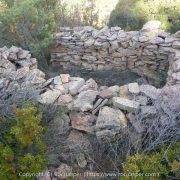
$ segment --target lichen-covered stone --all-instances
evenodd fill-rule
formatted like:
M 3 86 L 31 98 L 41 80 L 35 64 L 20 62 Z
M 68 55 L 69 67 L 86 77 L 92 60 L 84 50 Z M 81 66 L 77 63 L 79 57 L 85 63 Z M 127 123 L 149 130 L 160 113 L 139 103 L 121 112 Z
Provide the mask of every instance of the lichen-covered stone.
M 84 112 L 84 111 L 88 111 L 93 109 L 93 103 L 95 100 L 97 95 L 99 94 L 98 91 L 88 90 L 87 91 L 83 91 L 79 94 L 77 98 L 74 102 L 74 107 L 75 109 L 80 110 Z

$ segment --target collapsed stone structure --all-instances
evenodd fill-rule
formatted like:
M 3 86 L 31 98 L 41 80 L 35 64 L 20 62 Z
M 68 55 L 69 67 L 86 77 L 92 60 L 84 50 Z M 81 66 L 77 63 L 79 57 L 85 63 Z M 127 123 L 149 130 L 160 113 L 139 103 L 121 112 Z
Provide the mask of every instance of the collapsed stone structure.
M 79 66 L 82 68 L 93 70 L 107 70 L 112 69 L 125 70 L 129 69 L 138 73 L 141 75 L 145 75 L 151 78 L 156 78 L 158 72 L 163 72 L 167 70 L 172 58 L 172 55 L 176 49 L 179 45 L 179 37 L 176 35 L 172 35 L 163 31 L 160 29 L 161 23 L 154 21 L 153 22 L 149 22 L 139 31 L 134 31 L 126 32 L 119 27 L 114 27 L 110 28 L 106 27 L 100 30 L 97 30 L 92 27 L 61 28 L 59 33 L 56 35 L 54 48 L 52 48 L 51 59 L 53 65 L 56 66 L 58 65 L 64 68 L 70 68 L 75 66 Z
M 155 37 L 155 44 L 151 45 L 153 56 L 148 61 L 155 63 L 160 63 L 163 68 L 169 64 L 167 83 L 162 89 L 158 89 L 151 85 L 145 84 L 132 83 L 121 86 L 116 85 L 111 87 L 99 86 L 92 78 L 86 81 L 82 78 L 78 77 L 72 77 L 68 74 L 62 74 L 50 79 L 46 79 L 44 73 L 37 68 L 37 62 L 35 58 L 32 58 L 30 52 L 14 46 L 9 49 L 5 47 L 0 49 L 0 98 L 3 92 L 11 94 L 13 89 L 17 90 L 31 88 L 39 90 L 34 99 L 43 104 L 55 104 L 65 106 L 68 112 L 64 117 L 56 118 L 57 123 L 63 130 L 60 135 L 68 134 L 65 143 L 69 150 L 68 152 L 64 152 L 63 161 L 68 164 L 70 154 L 72 153 L 79 169 L 88 167 L 91 162 L 88 155 L 92 150 L 92 145 L 88 138 L 88 135 L 93 135 L 101 142 L 110 141 L 119 137 L 123 138 L 124 130 L 128 130 L 133 125 L 135 135 L 131 140 L 132 145 L 135 147 L 140 145 L 139 140 L 144 130 L 143 126 L 136 117 L 137 114 L 143 115 L 144 118 L 150 122 L 159 116 L 159 120 L 162 126 L 170 119 L 172 122 L 180 120 L 172 116 L 180 110 L 180 31 L 179 31 L 171 36 L 164 35 Z M 66 40 L 63 32 L 61 43 L 62 45 L 62 38 L 65 46 L 68 42 L 68 48 L 70 48 L 70 44 L 73 40 L 73 36 L 68 35 Z M 62 164 L 57 171 L 65 170 L 67 173 L 72 169 L 67 165 Z M 122 31 L 118 28 L 112 28 L 111 31 L 122 34 Z M 162 58 L 155 59 L 154 52 L 158 52 L 158 56 L 162 53 Z M 139 36 L 141 41 L 147 40 L 146 36 Z M 93 29 L 84 31 L 86 37 L 92 30 Z M 146 52 L 151 52 L 145 46 L 142 55 Z M 100 43 L 106 49 L 106 42 Z M 78 47 L 73 42 L 72 48 Z M 137 51 L 141 43 L 137 42 L 138 46 Z M 117 35 L 112 35 L 113 40 Z M 65 63 L 62 59 L 63 65 L 70 63 Z M 70 49 L 69 50 L 64 53 L 70 53 Z M 131 59 L 133 55 L 126 59 Z M 148 54 L 145 58 L 152 55 Z M 149 64 L 145 63 L 142 67 Z M 107 64 L 103 65 L 105 69 Z M 82 44 L 78 40 L 77 43 Z M 58 55 L 56 52 L 56 59 Z M 98 32 L 104 32 L 104 30 Z M 68 56 L 66 54 L 64 58 Z M 126 44 L 121 44 L 122 46 Z M 87 48 L 86 50 L 91 50 Z

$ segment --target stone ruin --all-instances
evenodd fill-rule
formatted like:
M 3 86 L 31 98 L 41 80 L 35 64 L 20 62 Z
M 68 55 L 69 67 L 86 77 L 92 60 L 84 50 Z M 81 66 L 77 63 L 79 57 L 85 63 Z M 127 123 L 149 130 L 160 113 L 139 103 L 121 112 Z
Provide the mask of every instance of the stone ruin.
M 65 142 L 70 151 L 64 153 L 63 162 L 67 163 L 61 165 L 56 171 L 65 170 L 67 172 L 72 171 L 68 163 L 71 150 L 74 155 L 75 161 L 72 161 L 80 168 L 86 169 L 91 161 L 87 155 L 92 149 L 92 145 L 88 138 L 89 134 L 95 136 L 99 142 L 103 142 L 107 140 L 111 141 L 119 135 L 123 135 L 123 130 L 133 127 L 135 135 L 131 142 L 135 148 L 137 145 L 137 138 L 139 139 L 144 131 L 143 127 L 139 121 L 134 117 L 139 114 L 144 116 L 146 120 L 151 121 L 157 117 L 160 117 L 159 121 L 162 125 L 166 123 L 166 119 L 174 120 L 171 116 L 180 111 L 180 31 L 172 35 L 165 33 L 159 33 L 154 36 L 149 31 L 131 32 L 127 33 L 118 28 L 105 29 L 98 31 L 88 27 L 80 30 L 73 31 L 69 29 L 57 35 L 57 49 L 52 52 L 52 63 L 58 63 L 65 67 L 74 64 L 79 64 L 87 68 L 101 68 L 106 69 L 108 66 L 118 68 L 132 68 L 137 69 L 146 67 L 150 70 L 156 70 L 168 68 L 168 75 L 166 85 L 160 89 L 148 84 L 139 84 L 136 82 L 121 86 L 117 85 L 109 87 L 103 86 L 99 86 L 92 78 L 86 81 L 80 77 L 72 77 L 68 74 L 59 74 L 58 76 L 48 79 L 45 78 L 45 74 L 37 68 L 37 62 L 35 58 L 32 58 L 30 52 L 14 46 L 10 48 L 4 47 L 0 49 L 0 103 L 2 100 L 2 94 L 5 92 L 11 94 L 15 88 L 17 90 L 30 88 L 35 90 L 39 90 L 35 97 L 36 101 L 42 104 L 53 104 L 65 106 L 68 112 L 61 120 L 57 118 L 59 126 L 63 126 L 63 131 L 60 135 L 66 137 Z M 151 102 L 159 102 L 158 107 Z
M 78 67 L 83 68 L 89 70 L 111 70 L 115 69 L 123 71 L 126 70 L 130 70 L 137 73 L 141 76 L 143 75 L 151 79 L 157 79 L 159 74 L 162 73 L 165 75 L 171 61 L 173 55 L 179 46 L 179 39 L 178 35 L 172 35 L 161 30 L 161 23 L 157 21 L 151 21 L 146 24 L 143 27 L 140 31 L 134 31 L 126 32 L 119 27 L 114 27 L 110 28 L 106 27 L 100 30 L 97 30 L 92 27 L 61 28 L 59 33 L 56 35 L 54 45 L 52 49 L 51 58 L 52 65 L 57 68 L 58 66 L 62 69 L 70 69 L 74 67 Z

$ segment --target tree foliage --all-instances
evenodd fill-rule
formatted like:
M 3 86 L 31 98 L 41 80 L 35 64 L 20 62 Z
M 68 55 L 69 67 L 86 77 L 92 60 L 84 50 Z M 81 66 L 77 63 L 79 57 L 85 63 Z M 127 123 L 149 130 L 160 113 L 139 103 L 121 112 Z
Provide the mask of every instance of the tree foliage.
M 129 30 L 133 29 L 135 30 L 142 26 L 144 23 L 145 21 L 143 16 L 142 18 L 139 14 L 135 14 L 133 10 L 134 7 L 138 0 L 129 0 L 123 1 L 125 0 L 120 0 L 116 6 L 116 7 L 111 13 L 109 22 L 109 26 L 119 26 L 124 29 Z
M 18 45 L 22 47 L 31 51 L 39 60 L 41 67 L 47 67 L 47 63 L 45 60 L 46 51 L 52 41 L 53 37 L 53 33 L 55 32 L 57 24 L 57 8 L 58 0 L 53 0 L 49 1 L 43 0 L 17 0 L 19 1 L 14 0 L 8 1 L 10 0 L 0 0 L 4 4 L 4 8 L 0 12 L 0 31 L 1 45 Z
M 18 179 L 23 178 L 18 176 L 19 173 L 38 173 L 43 171 L 46 166 L 45 151 L 45 145 L 42 140 L 43 128 L 41 124 L 41 116 L 37 109 L 34 105 L 28 105 L 27 107 L 21 108 L 15 108 L 15 118 L 9 119 L 1 119 L 0 124 L 0 141 L 1 139 L 0 147 L 0 179 Z M 33 180 L 36 177 L 32 177 Z
M 116 7 L 112 12 L 110 17 L 109 24 L 111 26 L 115 26 L 117 25 L 127 30 L 134 30 L 142 28 L 143 23 L 144 23 L 150 20 L 158 20 L 162 22 L 162 25 L 165 30 L 168 30 L 172 32 L 176 32 L 180 27 L 180 1 L 178 0 L 125 0 L 120 0 Z

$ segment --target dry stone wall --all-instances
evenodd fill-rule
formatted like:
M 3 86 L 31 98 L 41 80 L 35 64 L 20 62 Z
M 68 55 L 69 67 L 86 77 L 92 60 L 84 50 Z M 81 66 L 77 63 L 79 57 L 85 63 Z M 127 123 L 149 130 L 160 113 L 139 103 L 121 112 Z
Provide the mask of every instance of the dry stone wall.
M 106 27 L 100 30 L 97 30 L 92 27 L 77 27 L 72 29 L 70 28 L 61 28 L 60 32 L 56 35 L 55 42 L 51 55 L 51 61 L 54 66 L 60 65 L 64 68 L 70 68 L 74 66 L 78 66 L 82 67 L 86 69 L 95 70 L 107 70 L 115 68 L 115 69 L 124 70 L 128 69 L 133 70 L 137 72 L 141 75 L 146 75 L 150 77 L 154 77 L 157 71 L 166 71 L 173 53 L 179 46 L 179 37 L 162 31 L 160 28 L 160 22 L 156 21 L 151 21 L 144 25 L 144 27 L 139 31 L 134 31 L 126 32 L 119 27 L 114 27 L 110 28 Z

